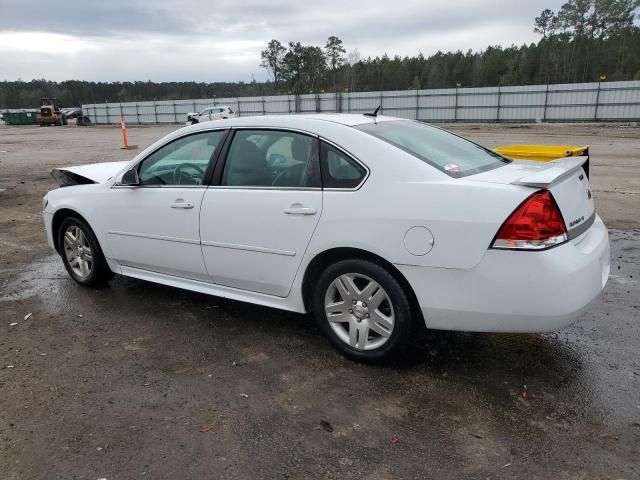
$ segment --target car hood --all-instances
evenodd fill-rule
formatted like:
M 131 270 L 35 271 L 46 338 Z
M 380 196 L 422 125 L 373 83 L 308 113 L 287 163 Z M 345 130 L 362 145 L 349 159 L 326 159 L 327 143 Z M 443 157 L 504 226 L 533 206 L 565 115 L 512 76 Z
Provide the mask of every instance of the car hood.
M 67 186 L 83 184 L 100 183 L 104 183 L 124 168 L 130 161 L 121 161 L 119 162 L 108 162 L 78 166 L 62 167 L 54 169 L 51 174 L 58 182 L 60 186 Z

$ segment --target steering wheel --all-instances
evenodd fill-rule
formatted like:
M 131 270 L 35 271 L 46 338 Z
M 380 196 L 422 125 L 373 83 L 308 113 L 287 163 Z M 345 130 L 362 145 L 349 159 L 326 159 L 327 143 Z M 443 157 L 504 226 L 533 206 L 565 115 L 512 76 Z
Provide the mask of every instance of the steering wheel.
M 272 186 L 288 186 L 295 187 L 302 186 L 304 182 L 304 177 L 306 173 L 306 163 L 302 162 L 288 167 L 276 176 L 272 183 Z
M 186 168 L 190 168 L 196 171 L 200 177 L 200 179 L 204 179 L 205 172 L 199 165 L 192 163 L 188 163 L 186 162 L 177 164 L 173 172 L 173 178 L 174 184 L 180 185 L 183 184 L 198 184 L 194 177 L 195 176 L 183 171 Z M 181 181 L 186 178 L 190 181 L 188 183 Z

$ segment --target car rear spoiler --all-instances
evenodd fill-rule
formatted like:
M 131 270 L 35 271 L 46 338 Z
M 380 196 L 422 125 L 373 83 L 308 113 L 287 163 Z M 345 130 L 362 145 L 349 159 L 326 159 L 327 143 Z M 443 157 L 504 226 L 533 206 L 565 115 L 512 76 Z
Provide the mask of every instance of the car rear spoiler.
M 510 182 L 515 185 L 522 185 L 540 188 L 546 188 L 573 174 L 577 170 L 581 169 L 589 159 L 586 155 L 581 157 L 561 158 L 551 161 L 549 167 L 532 174 Z
M 587 157 L 582 166 L 588 178 L 590 173 L 589 170 L 589 146 L 561 146 L 539 145 L 510 145 L 499 147 L 495 149 L 496 152 L 510 159 L 519 160 L 530 160 L 544 162 L 550 162 L 561 158 L 574 157 Z

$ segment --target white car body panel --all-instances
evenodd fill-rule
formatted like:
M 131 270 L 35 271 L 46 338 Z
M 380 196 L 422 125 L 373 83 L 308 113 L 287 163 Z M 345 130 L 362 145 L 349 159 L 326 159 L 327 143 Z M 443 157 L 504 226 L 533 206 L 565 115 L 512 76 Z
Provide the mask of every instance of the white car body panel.
M 204 191 L 197 188 L 138 188 L 120 187 L 105 191 L 103 196 L 105 204 L 111 208 L 100 208 L 100 225 L 110 251 L 110 258 L 121 264 L 173 275 L 205 281 L 209 278 L 202 261 L 199 232 L 199 213 Z M 171 207 L 181 203 L 188 203 L 194 206 L 188 209 Z
M 54 245 L 52 223 L 55 211 L 71 209 L 85 218 L 96 234 L 112 271 L 133 277 L 220 296 L 298 312 L 307 310 L 301 294 L 306 269 L 315 257 L 333 248 L 355 248 L 374 254 L 393 264 L 411 285 L 428 327 L 454 330 L 538 332 L 556 330 L 576 319 L 601 291 L 609 274 L 608 234 L 599 217 L 584 233 L 559 247 L 537 252 L 493 250 L 489 248 L 498 229 L 515 208 L 543 184 L 550 189 L 564 216 L 570 233 L 595 214 L 587 178 L 578 180 L 580 159 L 567 159 L 558 163 L 517 162 L 468 177 L 453 178 L 379 139 L 348 126 L 375 121 L 359 115 L 292 115 L 236 118 L 191 126 L 175 131 L 138 154 L 131 162 L 107 164 L 91 172 L 91 166 L 82 167 L 87 177 L 104 183 L 63 188 L 49 192 L 44 217 L 50 246 Z M 368 177 L 356 190 L 334 190 L 197 187 L 157 189 L 115 186 L 122 174 L 156 149 L 185 134 L 213 129 L 246 127 L 290 129 L 320 137 L 339 146 L 368 168 Z M 315 215 L 291 215 L 283 212 L 296 204 L 316 210 Z M 179 200 L 194 204 L 194 209 L 174 211 L 169 205 Z M 388 117 L 378 117 L 377 122 L 395 121 Z M 585 218 L 570 228 L 570 222 L 581 217 Z
M 605 286 L 610 271 L 608 232 L 599 217 L 586 234 L 572 242 L 542 252 L 525 252 L 489 250 L 478 266 L 470 270 L 456 269 L 433 269 L 404 266 L 397 266 L 414 288 L 428 327 L 438 329 L 450 329 L 472 331 L 521 332 L 548 332 L 564 328 L 582 314 L 597 297 Z
M 56 170 L 70 172 L 83 177 L 96 183 L 102 183 L 107 181 L 116 174 L 121 171 L 124 167 L 130 163 L 129 161 L 121 161 L 119 162 L 108 162 L 76 166 L 55 168 Z
M 322 191 L 274 190 L 266 197 L 263 189 L 241 189 L 217 187 L 211 187 L 206 190 L 201 212 L 201 228 L 202 254 L 212 282 L 219 285 L 284 297 L 288 295 L 296 273 L 322 213 Z M 310 214 L 283 213 L 287 209 L 296 209 L 296 207 L 309 209 Z

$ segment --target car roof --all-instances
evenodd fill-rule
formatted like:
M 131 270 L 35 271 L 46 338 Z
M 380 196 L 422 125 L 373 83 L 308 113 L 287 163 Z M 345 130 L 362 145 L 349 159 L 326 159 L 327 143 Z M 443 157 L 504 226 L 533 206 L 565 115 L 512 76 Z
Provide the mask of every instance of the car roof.
M 379 115 L 375 118 L 361 114 L 346 114 L 335 113 L 331 114 L 293 114 L 271 115 L 240 117 L 216 121 L 216 127 L 225 126 L 231 127 L 236 126 L 276 127 L 291 128 L 311 128 L 319 122 L 331 122 L 337 124 L 348 126 L 353 126 L 378 122 L 402 120 L 403 119 Z M 210 129 L 213 125 L 205 123 L 199 123 L 190 128 L 197 130 Z

